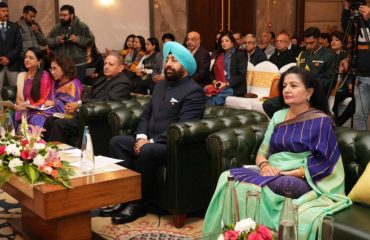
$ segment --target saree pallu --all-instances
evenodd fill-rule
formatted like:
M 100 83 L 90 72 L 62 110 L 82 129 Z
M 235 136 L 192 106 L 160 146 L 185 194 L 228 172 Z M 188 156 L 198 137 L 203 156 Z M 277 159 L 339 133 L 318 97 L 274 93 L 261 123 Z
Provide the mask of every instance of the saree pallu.
M 83 90 L 83 86 L 80 82 L 80 80 L 75 78 L 65 83 L 61 84 L 58 81 L 55 85 L 54 92 L 54 98 L 55 106 L 53 109 L 54 112 L 59 112 L 64 113 L 65 111 L 65 105 L 70 102 L 76 102 L 80 100 L 81 100 Z
M 318 233 L 320 239 L 322 221 L 323 217 L 334 213 L 351 205 L 351 201 L 344 194 L 344 170 L 335 135 L 331 119 L 320 111 L 312 110 L 301 114 L 293 119 L 285 121 L 288 108 L 277 112 L 271 120 L 259 150 L 257 154 L 268 158 L 270 165 L 278 168 L 282 171 L 296 169 L 303 166 L 305 170 L 305 178 L 312 190 L 293 201 L 298 205 L 298 231 L 299 239 L 305 239 L 316 240 Z M 260 208 L 260 217 L 261 223 L 277 231 L 279 223 L 280 212 L 286 197 L 275 194 L 265 184 L 278 177 L 263 177 L 258 174 L 249 174 L 250 170 L 244 169 L 233 169 L 222 174 L 219 179 L 217 187 L 206 214 L 203 229 L 204 233 L 214 232 L 221 228 L 222 208 L 228 174 L 234 174 L 241 220 L 246 217 L 246 193 L 251 190 L 256 190 L 261 193 Z

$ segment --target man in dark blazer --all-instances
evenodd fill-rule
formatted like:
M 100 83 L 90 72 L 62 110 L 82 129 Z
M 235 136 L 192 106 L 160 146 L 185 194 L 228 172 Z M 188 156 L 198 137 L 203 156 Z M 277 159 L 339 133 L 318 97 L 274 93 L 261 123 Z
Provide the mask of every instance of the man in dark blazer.
M 9 12 L 7 4 L 0 2 L 0 92 L 3 86 L 4 80 L 6 75 L 9 85 L 15 86 L 18 73 L 20 65 L 22 60 L 20 55 L 22 48 L 22 40 L 20 31 L 18 26 L 14 23 L 8 21 L 9 16 Z
M 110 101 L 122 99 L 127 99 L 130 97 L 131 89 L 131 82 L 122 72 L 124 68 L 123 59 L 118 53 L 112 52 L 106 58 L 104 62 L 104 77 L 98 79 L 92 87 L 91 91 L 83 101 L 67 103 L 65 107 L 66 113 L 75 115 L 79 106 L 84 103 L 103 101 Z M 62 119 L 51 117 L 47 118 L 44 127 L 46 130 L 44 137 L 46 141 L 58 141 L 71 144 L 70 139 L 73 136 L 78 136 L 80 124 L 78 117 L 75 117 L 71 119 Z
M 195 60 L 197 65 L 197 69 L 195 73 L 192 77 L 197 83 L 203 87 L 208 84 L 210 83 L 209 77 L 210 71 L 210 67 L 211 57 L 208 50 L 201 46 L 201 38 L 199 33 L 194 31 L 187 33 L 186 44 L 186 46 L 193 56 Z
M 261 62 L 266 61 L 268 60 L 266 55 L 257 45 L 257 38 L 252 34 L 247 34 L 244 39 L 245 49 L 247 53 L 248 61 L 254 65 L 254 66 L 260 63 Z
M 289 36 L 285 33 L 281 33 L 277 36 L 276 41 L 276 48 L 274 53 L 269 59 L 269 61 L 275 64 L 279 69 L 284 66 L 290 63 L 295 63 L 296 61 L 294 54 L 288 48 L 290 41 Z
M 166 134 L 168 127 L 173 123 L 185 120 L 194 119 L 200 119 L 203 114 L 205 106 L 205 95 L 203 90 L 190 76 L 194 74 L 196 69 L 196 63 L 190 52 L 180 44 L 176 42 L 168 42 L 164 44 L 163 57 L 166 61 L 164 67 L 164 71 L 165 79 L 157 84 L 154 89 L 150 103 L 141 116 L 136 131 L 136 135 L 118 136 L 111 139 L 110 146 L 112 158 L 124 159 L 123 165 L 140 173 L 142 177 L 142 197 L 146 202 L 151 200 L 156 190 L 153 184 L 157 168 L 166 163 L 166 143 L 167 139 Z M 115 224 L 122 224 L 131 222 L 146 214 L 145 206 L 142 201 L 137 201 L 126 204 L 120 204 L 110 208 L 102 209 L 100 213 L 101 216 L 112 216 L 112 222 Z

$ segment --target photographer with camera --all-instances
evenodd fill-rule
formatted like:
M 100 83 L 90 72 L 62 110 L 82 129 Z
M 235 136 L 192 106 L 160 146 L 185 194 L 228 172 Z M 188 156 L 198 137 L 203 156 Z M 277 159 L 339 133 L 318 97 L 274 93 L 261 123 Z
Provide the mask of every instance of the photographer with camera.
M 89 28 L 85 23 L 81 22 L 77 16 L 75 16 L 75 11 L 73 6 L 69 5 L 63 5 L 60 9 L 60 22 L 56 24 L 49 34 L 47 40 L 49 48 L 50 46 L 55 54 L 61 54 L 70 56 L 73 60 L 77 69 L 77 76 L 82 83 L 85 84 L 87 59 L 87 47 L 92 45 L 94 42 L 94 37 Z
M 359 28 L 357 40 L 357 47 L 355 43 L 351 54 L 357 54 L 357 60 L 354 64 L 356 69 L 355 73 L 356 80 L 354 88 L 355 105 L 356 107 L 353 118 L 354 122 L 354 129 L 359 130 L 368 130 L 368 118 L 370 103 L 370 56 L 369 43 L 367 40 L 370 35 L 370 8 L 366 5 L 366 1 L 362 0 L 343 0 L 343 9 L 341 23 L 343 31 L 344 30 L 348 29 L 351 17 L 356 17 L 357 13 L 359 18 L 364 18 L 359 21 L 364 23 L 364 26 L 355 26 Z M 356 29 L 349 29 L 349 34 L 354 35 Z

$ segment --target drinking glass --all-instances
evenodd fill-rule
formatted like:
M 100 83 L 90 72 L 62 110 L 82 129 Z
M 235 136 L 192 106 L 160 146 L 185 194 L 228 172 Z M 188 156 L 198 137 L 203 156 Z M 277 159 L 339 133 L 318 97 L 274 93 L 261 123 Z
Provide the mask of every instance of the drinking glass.
M 259 192 L 255 190 L 252 190 L 247 192 L 246 201 L 246 218 L 250 218 L 254 220 L 256 223 L 260 223 L 260 192 Z
M 325 240 L 331 240 L 333 239 L 334 225 L 334 218 L 331 216 L 326 216 L 323 218 L 322 225 L 322 239 Z

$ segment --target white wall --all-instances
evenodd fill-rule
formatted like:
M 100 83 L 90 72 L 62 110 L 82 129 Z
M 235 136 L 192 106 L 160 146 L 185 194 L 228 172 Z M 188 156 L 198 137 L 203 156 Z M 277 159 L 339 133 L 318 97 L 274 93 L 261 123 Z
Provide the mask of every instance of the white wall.
M 87 24 L 95 36 L 97 46 L 102 53 L 105 48 L 118 49 L 122 48 L 125 38 L 130 34 L 141 35 L 145 38 L 148 38 L 150 33 L 149 0 L 113 0 L 113 5 L 109 6 L 102 6 L 99 0 L 59 0 L 59 7 L 65 4 L 69 4 L 74 6 L 76 15 L 80 18 L 80 20 Z

